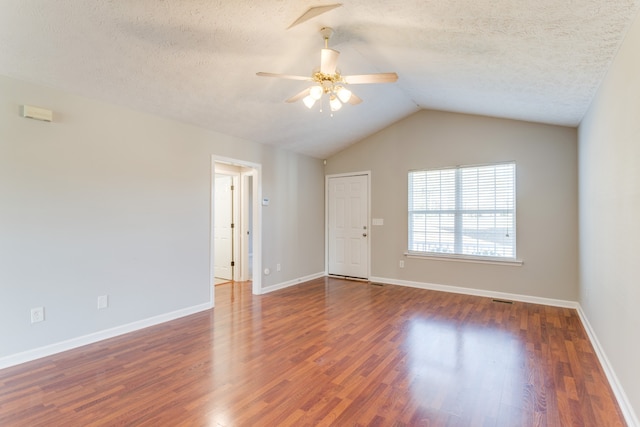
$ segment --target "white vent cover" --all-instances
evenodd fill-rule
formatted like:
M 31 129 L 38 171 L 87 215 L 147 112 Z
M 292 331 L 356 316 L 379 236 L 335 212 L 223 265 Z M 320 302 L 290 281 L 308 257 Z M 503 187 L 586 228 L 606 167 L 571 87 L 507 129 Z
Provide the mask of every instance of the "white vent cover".
M 34 106 L 24 105 L 22 109 L 22 117 L 29 118 L 43 121 L 52 122 L 53 112 L 50 110 Z

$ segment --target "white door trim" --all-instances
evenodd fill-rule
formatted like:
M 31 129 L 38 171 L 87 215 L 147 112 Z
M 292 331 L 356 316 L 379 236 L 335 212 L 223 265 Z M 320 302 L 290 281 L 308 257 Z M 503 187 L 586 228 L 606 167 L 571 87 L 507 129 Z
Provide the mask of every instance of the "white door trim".
M 248 171 L 242 171 L 240 174 L 241 185 L 242 191 L 240 197 L 242 197 L 242 201 L 240 204 L 240 217 L 241 215 L 240 224 L 240 243 L 243 249 L 240 254 L 240 281 L 251 280 L 249 265 L 249 256 L 250 254 L 248 250 L 250 244 L 249 240 L 253 238 L 253 224 L 249 225 L 249 201 L 253 199 L 253 190 L 251 193 L 251 197 L 249 197 L 249 178 L 252 178 L 252 189 L 255 175 L 255 168 Z M 254 206 L 251 202 L 251 212 L 254 212 Z M 253 264 L 250 271 L 254 274 L 253 269 Z
M 367 176 L 367 229 L 369 238 L 367 240 L 367 281 L 371 276 L 371 239 L 372 235 L 371 220 L 371 171 L 360 171 L 362 172 L 343 173 L 339 174 L 325 175 L 325 275 L 329 275 L 329 180 L 332 178 L 337 178 L 355 176 Z

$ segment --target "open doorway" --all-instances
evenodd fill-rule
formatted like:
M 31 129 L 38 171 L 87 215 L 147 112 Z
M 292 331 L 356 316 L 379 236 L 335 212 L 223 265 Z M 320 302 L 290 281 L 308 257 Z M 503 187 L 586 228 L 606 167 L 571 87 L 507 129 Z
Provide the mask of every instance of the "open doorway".
M 261 216 L 261 206 L 258 202 L 261 197 L 261 186 L 260 181 L 261 169 L 260 165 L 227 158 L 212 157 L 212 182 L 211 231 L 211 301 L 215 303 L 215 284 L 227 282 L 250 282 L 252 294 L 260 294 L 261 286 Z

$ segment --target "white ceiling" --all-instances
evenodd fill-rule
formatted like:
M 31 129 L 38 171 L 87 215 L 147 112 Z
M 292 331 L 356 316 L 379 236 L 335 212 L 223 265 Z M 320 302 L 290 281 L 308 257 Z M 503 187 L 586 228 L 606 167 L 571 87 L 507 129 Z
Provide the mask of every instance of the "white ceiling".
M 309 7 L 330 4 L 334 1 L 282 0 L 0 0 L 0 74 L 191 123 L 227 134 L 324 158 L 422 108 L 470 113 L 571 126 L 578 125 L 639 7 L 640 0 L 395 0 L 341 0 L 344 5 L 287 30 Z M 357 106 L 347 105 L 333 116 L 304 108 L 303 103 L 288 104 L 283 101 L 308 86 L 303 82 L 255 76 L 260 71 L 307 76 L 318 64 L 323 42 L 318 30 L 325 25 L 336 29 L 329 46 L 341 52 L 338 65 L 344 75 L 396 71 L 400 77 L 397 83 L 349 87 L 365 102 Z

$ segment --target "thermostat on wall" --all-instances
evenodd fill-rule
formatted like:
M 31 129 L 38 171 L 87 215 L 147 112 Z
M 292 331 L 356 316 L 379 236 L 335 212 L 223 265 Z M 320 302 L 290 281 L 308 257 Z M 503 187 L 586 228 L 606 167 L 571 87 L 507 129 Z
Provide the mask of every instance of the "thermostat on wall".
M 263 198 L 262 201 L 262 205 L 264 206 L 268 206 L 270 201 L 270 199 L 268 198 Z

